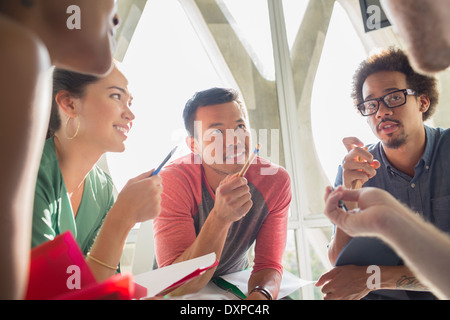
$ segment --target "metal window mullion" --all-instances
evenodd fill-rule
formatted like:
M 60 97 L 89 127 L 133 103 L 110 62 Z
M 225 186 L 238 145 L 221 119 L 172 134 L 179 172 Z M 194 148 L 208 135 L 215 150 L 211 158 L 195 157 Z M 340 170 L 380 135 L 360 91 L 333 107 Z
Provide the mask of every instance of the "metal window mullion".
M 297 169 L 301 162 L 298 152 L 299 138 L 297 127 L 297 111 L 293 76 L 289 46 L 288 46 L 282 1 L 278 0 L 268 0 L 268 5 L 274 57 L 276 85 L 280 114 L 281 128 L 283 145 L 285 153 L 285 162 L 287 171 L 291 174 L 292 188 L 292 195 L 291 210 L 295 220 L 299 222 L 298 228 L 295 230 L 296 240 L 297 258 L 301 278 L 312 280 L 312 275 L 309 251 L 309 245 L 303 227 L 303 214 L 299 196 L 301 191 L 299 187 L 301 179 L 301 171 Z M 313 288 L 307 286 L 302 289 L 303 299 L 314 299 Z

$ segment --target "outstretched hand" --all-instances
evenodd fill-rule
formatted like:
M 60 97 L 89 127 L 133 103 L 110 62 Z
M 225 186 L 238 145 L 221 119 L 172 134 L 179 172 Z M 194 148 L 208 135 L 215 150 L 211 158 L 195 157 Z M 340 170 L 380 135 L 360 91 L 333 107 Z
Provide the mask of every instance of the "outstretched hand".
M 346 189 L 341 186 L 335 190 L 331 187 L 327 187 L 325 198 L 326 203 L 325 212 L 326 216 L 338 227 L 351 236 L 372 236 L 376 235 L 381 231 L 388 226 L 388 219 L 395 214 L 395 212 L 403 209 L 403 205 L 387 192 L 381 189 L 375 188 L 364 188 L 357 190 L 352 190 Z M 348 211 L 348 212 L 339 206 L 339 200 L 354 202 L 358 203 L 358 208 Z

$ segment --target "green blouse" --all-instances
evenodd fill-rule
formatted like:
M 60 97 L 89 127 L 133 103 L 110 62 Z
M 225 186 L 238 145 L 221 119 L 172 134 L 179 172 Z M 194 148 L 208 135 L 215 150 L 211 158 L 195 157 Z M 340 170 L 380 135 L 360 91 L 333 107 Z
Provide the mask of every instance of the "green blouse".
M 45 143 L 37 180 L 35 195 L 32 232 L 32 248 L 54 238 L 58 235 L 70 230 L 79 245 L 82 252 L 86 254 L 90 249 L 106 215 L 114 203 L 113 186 L 111 178 L 102 170 L 97 165 L 89 172 L 86 178 L 83 194 L 76 218 L 74 216 L 68 193 L 59 166 L 59 162 L 56 154 L 54 141 L 51 137 Z

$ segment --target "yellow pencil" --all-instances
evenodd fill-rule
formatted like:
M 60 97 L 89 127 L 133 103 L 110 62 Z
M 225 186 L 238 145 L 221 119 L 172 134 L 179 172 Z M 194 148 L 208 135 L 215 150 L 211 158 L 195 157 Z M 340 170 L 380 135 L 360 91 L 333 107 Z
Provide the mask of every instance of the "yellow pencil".
M 247 171 L 249 167 L 258 153 L 261 146 L 262 145 L 258 144 L 249 158 L 240 172 L 238 176 L 241 177 L 243 177 Z
M 352 184 L 351 189 L 356 190 L 361 188 L 362 186 L 362 180 L 359 179 L 352 182 Z M 360 157 L 358 157 L 358 161 L 361 162 L 364 160 Z M 368 147 L 366 147 L 362 148 L 366 151 L 368 151 Z

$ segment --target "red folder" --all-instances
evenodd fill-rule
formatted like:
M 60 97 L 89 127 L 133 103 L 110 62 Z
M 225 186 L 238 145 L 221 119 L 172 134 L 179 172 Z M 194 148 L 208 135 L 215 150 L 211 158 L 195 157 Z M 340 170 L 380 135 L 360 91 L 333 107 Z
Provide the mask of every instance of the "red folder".
M 29 280 L 26 298 L 28 300 L 69 299 L 80 299 L 84 300 L 99 299 L 125 299 L 138 298 L 146 296 L 146 289 L 134 283 L 134 277 L 130 274 L 118 274 L 101 283 L 97 283 L 89 267 L 85 261 L 82 252 L 72 235 L 69 231 L 58 236 L 53 240 L 45 243 L 31 250 L 31 254 L 29 276 Z
M 183 285 L 190 281 L 194 278 L 203 274 L 208 270 L 212 268 L 217 266 L 219 262 L 216 259 L 215 263 L 209 266 L 202 268 L 200 268 L 191 273 L 185 277 L 174 283 L 170 286 L 163 290 L 159 292 L 156 296 L 163 296 L 168 294 Z
M 200 257 L 177 263 L 157 269 L 146 272 L 135 276 L 135 282 L 147 289 L 147 293 L 149 297 L 159 296 L 163 296 L 176 289 L 204 273 L 208 270 L 218 265 L 218 261 L 214 252 Z
M 117 274 L 101 283 L 94 283 L 85 287 L 81 290 L 71 290 L 71 292 L 54 297 L 53 300 L 129 300 L 133 298 L 134 289 L 133 276 L 130 274 Z

